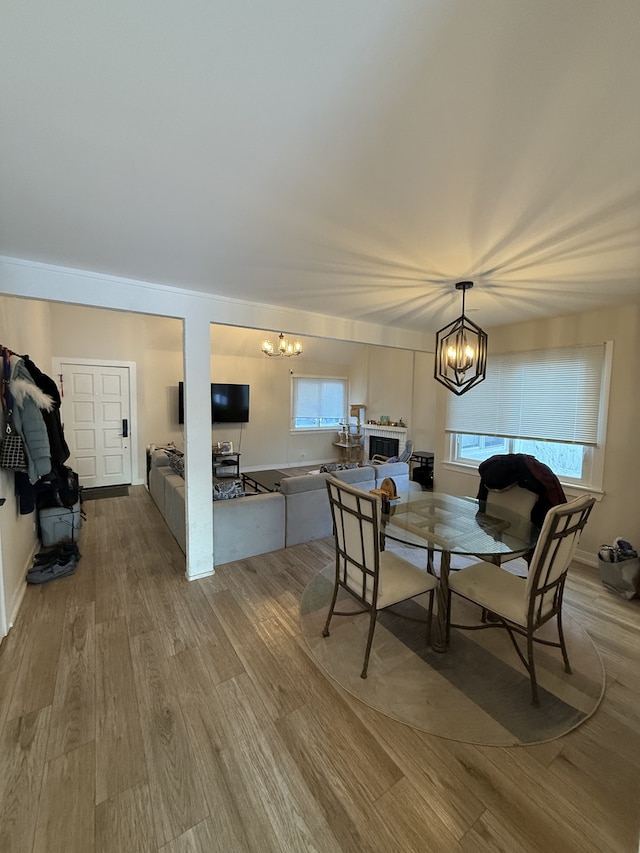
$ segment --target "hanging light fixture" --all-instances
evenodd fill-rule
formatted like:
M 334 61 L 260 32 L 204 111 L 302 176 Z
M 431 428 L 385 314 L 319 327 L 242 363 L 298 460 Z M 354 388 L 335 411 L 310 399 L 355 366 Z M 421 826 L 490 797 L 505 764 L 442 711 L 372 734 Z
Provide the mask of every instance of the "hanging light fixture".
M 277 346 L 274 346 L 270 340 L 265 340 L 262 342 L 261 349 L 263 353 L 269 356 L 282 356 L 289 357 L 302 354 L 303 350 L 303 346 L 301 342 L 296 340 L 292 343 L 284 337 L 283 333 L 280 333 Z
M 436 349 L 434 377 L 455 394 L 461 395 L 484 380 L 486 375 L 487 346 L 488 336 L 481 328 L 465 316 L 465 292 L 474 286 L 472 281 L 457 282 L 455 288 L 462 291 L 462 315 L 436 333 Z

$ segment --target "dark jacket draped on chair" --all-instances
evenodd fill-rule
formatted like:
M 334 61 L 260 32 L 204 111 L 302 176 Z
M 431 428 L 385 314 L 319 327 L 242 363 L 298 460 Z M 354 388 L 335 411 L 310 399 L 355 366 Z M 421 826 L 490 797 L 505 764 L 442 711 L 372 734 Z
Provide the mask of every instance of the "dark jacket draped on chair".
M 553 506 L 568 502 L 562 487 L 557 477 L 549 467 L 529 454 L 499 454 L 491 457 L 481 463 L 478 468 L 481 480 L 477 498 L 486 502 L 489 489 L 502 490 L 510 486 L 517 485 L 536 494 L 538 498 L 531 511 L 531 522 L 540 528 L 549 509 Z

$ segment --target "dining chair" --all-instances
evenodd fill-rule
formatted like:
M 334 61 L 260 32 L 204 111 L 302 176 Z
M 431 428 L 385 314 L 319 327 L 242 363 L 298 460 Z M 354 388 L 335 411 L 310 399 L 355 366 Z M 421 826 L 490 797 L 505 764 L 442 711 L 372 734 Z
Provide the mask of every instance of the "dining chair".
M 381 549 L 381 499 L 330 476 L 326 481 L 333 522 L 335 546 L 335 572 L 334 587 L 323 635 L 327 638 L 333 616 L 348 616 L 368 612 L 370 616 L 363 668 L 360 677 L 366 678 L 378 611 L 428 592 L 429 601 L 426 621 L 426 634 L 428 643 L 430 638 L 434 591 L 438 584 L 436 578 L 392 552 Z M 339 611 L 335 609 L 339 591 L 344 590 L 362 606 L 360 610 Z
M 533 705 L 539 705 L 538 690 L 533 650 L 534 642 L 561 649 L 566 673 L 571 672 L 562 626 L 562 606 L 564 586 L 567 572 L 576 550 L 582 530 L 586 524 L 596 499 L 585 495 L 564 504 L 559 504 L 548 511 L 530 563 L 528 577 L 518 577 L 492 563 L 481 562 L 460 570 L 449 576 L 449 590 L 482 608 L 482 622 L 478 625 L 453 625 L 465 630 L 501 627 L 506 629 L 517 653 L 530 676 Z M 546 623 L 555 617 L 559 642 L 536 637 L 536 632 Z M 451 618 L 451 596 L 447 612 L 447 644 L 450 638 Z M 515 636 L 519 635 L 526 638 L 526 658 Z M 486 618 L 489 611 L 493 615 L 490 622 Z
M 566 503 L 566 497 L 559 479 L 549 466 L 541 462 L 532 455 L 519 453 L 520 454 L 497 454 L 481 462 L 478 469 L 480 476 L 480 483 L 477 497 L 490 516 L 493 508 L 505 508 L 531 520 L 536 527 L 541 528 L 547 512 L 552 506 Z M 498 565 L 511 560 L 517 559 L 518 555 L 494 555 L 491 560 Z M 533 552 L 521 555 L 529 565 Z
M 537 494 L 515 484 L 503 489 L 488 489 L 485 506 L 487 515 L 491 516 L 493 510 L 506 509 L 530 520 L 532 511 L 538 499 Z M 533 551 L 523 555 L 513 554 L 496 554 L 491 556 L 490 561 L 498 565 L 523 557 L 529 564 Z
M 477 497 L 479 501 L 486 501 L 513 486 L 518 486 L 521 490 L 531 492 L 535 497 L 530 513 L 530 519 L 537 527 L 541 528 L 547 512 L 553 506 L 566 503 L 566 497 L 559 479 L 549 466 L 529 454 L 519 453 L 515 454 L 497 454 L 481 462 L 478 467 L 480 482 Z M 524 501 L 524 496 L 517 492 L 510 495 L 517 495 Z

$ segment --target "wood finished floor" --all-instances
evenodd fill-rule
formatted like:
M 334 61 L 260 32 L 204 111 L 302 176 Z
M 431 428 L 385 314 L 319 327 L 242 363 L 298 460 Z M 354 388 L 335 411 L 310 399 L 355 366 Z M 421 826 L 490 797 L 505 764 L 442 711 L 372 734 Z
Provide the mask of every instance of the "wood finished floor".
M 606 696 L 593 718 L 559 741 L 527 748 L 483 748 L 440 739 L 405 727 L 360 704 L 323 676 L 308 656 L 299 631 L 298 609 L 301 593 L 310 577 L 331 559 L 330 539 L 221 567 L 213 577 L 189 584 L 184 577 L 184 558 L 143 486 L 133 488 L 129 497 L 90 501 L 80 543 L 83 556 L 75 575 L 28 589 L 14 628 L 0 646 L 0 852 L 5 853 L 117 853 L 253 852 L 388 853 L 509 851 L 637 853 L 640 821 L 640 678 L 640 602 L 620 600 L 604 591 L 594 570 L 579 566 L 569 574 L 567 608 L 593 636 L 608 671 Z

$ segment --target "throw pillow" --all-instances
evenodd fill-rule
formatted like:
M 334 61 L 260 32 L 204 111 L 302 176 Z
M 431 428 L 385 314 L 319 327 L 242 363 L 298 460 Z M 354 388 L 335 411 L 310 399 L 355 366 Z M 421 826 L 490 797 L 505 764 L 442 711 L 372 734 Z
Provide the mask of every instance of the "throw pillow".
M 169 454 L 169 465 L 173 472 L 184 478 L 184 454 L 178 451 L 174 451 Z
M 335 471 L 351 469 L 359 467 L 359 462 L 346 462 L 344 463 L 329 463 L 325 464 L 320 467 L 320 473 L 330 473 Z
M 243 486 L 241 480 L 232 480 L 234 481 L 215 483 L 213 486 L 213 500 L 225 500 L 239 498 L 244 496 Z

